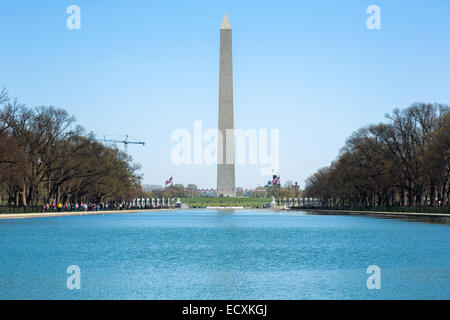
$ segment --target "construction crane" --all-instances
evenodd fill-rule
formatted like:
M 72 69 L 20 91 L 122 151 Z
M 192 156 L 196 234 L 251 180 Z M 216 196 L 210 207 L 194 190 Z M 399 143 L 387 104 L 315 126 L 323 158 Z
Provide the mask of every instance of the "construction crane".
M 124 153 L 128 154 L 128 144 L 134 144 L 141 145 L 145 146 L 145 142 L 135 141 L 129 141 L 128 139 L 128 135 L 126 135 L 124 140 L 120 140 L 106 139 L 104 136 L 104 139 L 97 139 L 98 142 L 111 143 L 120 143 L 124 144 Z

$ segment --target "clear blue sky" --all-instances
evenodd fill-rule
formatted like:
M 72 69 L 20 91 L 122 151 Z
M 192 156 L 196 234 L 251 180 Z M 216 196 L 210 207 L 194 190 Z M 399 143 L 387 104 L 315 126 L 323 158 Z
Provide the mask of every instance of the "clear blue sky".
M 129 146 L 129 153 L 141 164 L 145 183 L 162 184 L 172 173 L 176 183 L 195 183 L 200 187 L 216 187 L 216 169 L 214 165 L 177 166 L 171 163 L 170 152 L 174 144 L 170 139 L 172 131 L 178 128 L 192 129 L 194 120 L 201 120 L 210 127 L 217 126 L 219 29 L 224 13 L 228 12 L 233 31 L 235 122 L 237 128 L 280 128 L 280 172 L 282 180 L 303 181 L 312 173 L 335 159 L 346 138 L 358 127 L 383 120 L 383 115 L 396 107 L 405 107 L 417 101 L 450 103 L 450 0 L 416 1 L 316 1 L 210 1 L 151 1 L 99 0 L 45 1 L 3 0 L 0 5 L 0 87 L 6 86 L 10 93 L 29 105 L 53 105 L 67 109 L 87 130 L 96 132 L 99 137 L 127 135 L 148 142 L 146 146 Z M 265 184 L 268 178 L 260 175 L 258 166 L 238 166 L 236 186 L 249 187 Z M 67 30 L 66 25 L 66 7 L 76 3 L 81 9 L 81 30 Z M 381 8 L 381 30 L 368 30 L 366 26 L 366 8 L 373 3 Z

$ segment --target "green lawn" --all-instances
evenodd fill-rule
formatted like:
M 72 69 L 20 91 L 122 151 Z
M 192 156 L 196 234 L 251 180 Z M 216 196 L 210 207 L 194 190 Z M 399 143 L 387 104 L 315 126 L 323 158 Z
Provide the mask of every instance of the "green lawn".
M 269 198 L 182 198 L 181 202 L 193 207 L 205 207 L 212 206 L 231 207 L 235 206 L 250 207 L 262 207 L 267 204 L 270 204 L 272 200 Z

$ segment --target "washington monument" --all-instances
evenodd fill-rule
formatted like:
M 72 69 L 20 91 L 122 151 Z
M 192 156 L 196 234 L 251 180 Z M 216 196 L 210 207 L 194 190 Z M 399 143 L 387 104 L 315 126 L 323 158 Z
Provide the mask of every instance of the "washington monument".
M 232 30 L 226 13 L 220 29 L 220 62 L 219 85 L 219 101 L 218 124 L 218 149 L 217 178 L 217 195 L 225 197 L 236 197 L 235 184 L 235 169 L 234 134 L 233 88 L 232 51 Z

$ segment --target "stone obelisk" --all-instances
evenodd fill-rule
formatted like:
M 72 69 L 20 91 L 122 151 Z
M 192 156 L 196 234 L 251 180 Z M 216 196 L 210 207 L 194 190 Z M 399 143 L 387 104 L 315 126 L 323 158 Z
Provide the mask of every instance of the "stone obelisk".
M 218 150 L 217 179 L 217 195 L 225 197 L 236 197 L 235 184 L 235 169 L 234 134 L 233 88 L 232 51 L 232 30 L 226 13 L 220 29 L 220 63 L 219 86 L 219 101 L 218 124 L 219 135 L 218 136 Z

